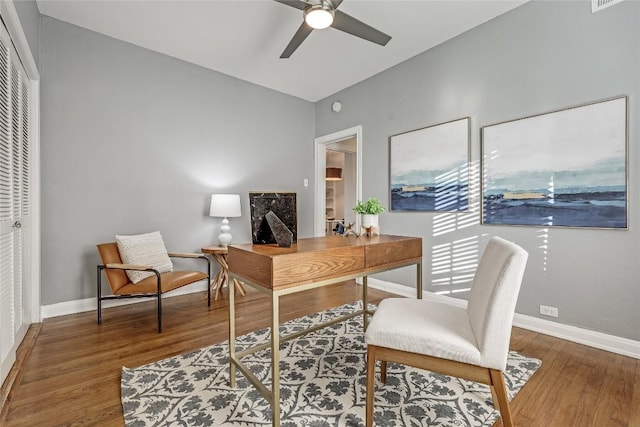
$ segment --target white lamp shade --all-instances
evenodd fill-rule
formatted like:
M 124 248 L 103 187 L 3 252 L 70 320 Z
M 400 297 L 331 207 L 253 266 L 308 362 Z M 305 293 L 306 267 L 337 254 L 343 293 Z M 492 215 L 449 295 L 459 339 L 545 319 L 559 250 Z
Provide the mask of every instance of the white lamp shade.
M 213 194 L 211 197 L 210 212 L 209 216 L 216 217 L 241 217 L 241 211 L 240 196 L 237 194 Z

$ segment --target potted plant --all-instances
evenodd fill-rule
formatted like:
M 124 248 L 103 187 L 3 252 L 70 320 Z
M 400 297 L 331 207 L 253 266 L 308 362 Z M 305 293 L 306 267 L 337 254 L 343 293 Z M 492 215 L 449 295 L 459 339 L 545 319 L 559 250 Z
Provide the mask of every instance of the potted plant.
M 378 216 L 380 213 L 385 211 L 385 208 L 377 198 L 370 198 L 365 202 L 357 201 L 356 205 L 353 209 L 354 212 L 362 215 L 362 227 L 369 229 L 371 227 L 378 227 Z

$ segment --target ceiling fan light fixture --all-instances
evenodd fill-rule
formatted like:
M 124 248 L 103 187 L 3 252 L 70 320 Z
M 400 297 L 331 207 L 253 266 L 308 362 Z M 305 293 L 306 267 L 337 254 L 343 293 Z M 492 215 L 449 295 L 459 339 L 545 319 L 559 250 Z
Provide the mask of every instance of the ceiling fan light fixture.
M 328 27 L 333 23 L 334 15 L 334 10 L 324 2 L 320 5 L 314 5 L 306 9 L 304 13 L 304 18 L 306 23 L 311 27 L 315 29 L 324 29 Z

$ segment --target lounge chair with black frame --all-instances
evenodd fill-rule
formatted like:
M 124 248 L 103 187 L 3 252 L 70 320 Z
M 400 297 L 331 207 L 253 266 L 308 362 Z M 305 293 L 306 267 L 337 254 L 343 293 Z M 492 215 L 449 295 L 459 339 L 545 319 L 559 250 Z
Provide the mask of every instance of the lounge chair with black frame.
M 209 285 L 211 268 L 209 259 L 205 254 L 187 253 L 168 253 L 169 257 L 173 257 L 197 259 L 204 259 L 207 263 L 207 272 L 197 271 L 177 271 L 161 272 L 149 266 L 128 264 L 123 263 L 120 254 L 117 243 L 112 242 L 97 245 L 103 264 L 97 265 L 97 310 L 98 324 L 102 324 L 102 301 L 116 299 L 151 297 L 157 298 L 158 333 L 162 332 L 162 295 L 178 288 L 206 279 Z M 152 275 L 134 284 L 126 274 L 126 270 L 133 271 L 144 271 L 153 273 Z M 103 269 L 108 280 L 113 295 L 102 296 L 102 275 Z M 211 302 L 209 286 L 207 286 L 207 298 L 209 307 Z

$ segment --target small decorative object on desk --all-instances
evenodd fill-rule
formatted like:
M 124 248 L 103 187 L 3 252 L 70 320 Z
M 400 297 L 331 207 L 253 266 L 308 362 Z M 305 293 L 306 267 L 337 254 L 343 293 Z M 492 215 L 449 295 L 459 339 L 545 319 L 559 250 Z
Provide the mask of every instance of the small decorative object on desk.
M 350 222 L 348 226 L 344 229 L 343 237 L 346 237 L 352 234 L 356 236 L 356 237 L 360 237 L 359 236 L 354 229 L 355 225 L 355 223 L 354 222 Z
M 385 211 L 385 208 L 377 198 L 369 198 L 366 202 L 358 201 L 356 205 L 353 209 L 354 212 L 362 215 L 361 228 L 361 234 L 362 234 L 368 237 L 380 234 L 378 219 L 379 214 Z

